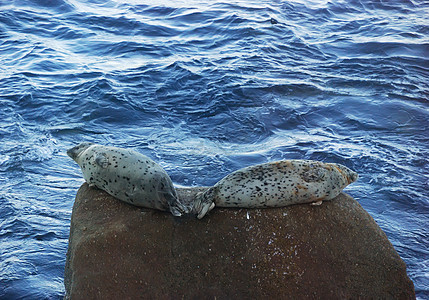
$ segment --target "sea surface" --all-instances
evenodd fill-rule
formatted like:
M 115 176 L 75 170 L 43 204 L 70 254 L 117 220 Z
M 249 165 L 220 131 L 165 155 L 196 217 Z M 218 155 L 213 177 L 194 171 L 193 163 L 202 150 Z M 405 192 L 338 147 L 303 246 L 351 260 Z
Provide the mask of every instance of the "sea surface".
M 152 158 L 165 168 L 177 186 L 211 185 L 229 173 L 245 166 L 284 159 L 310 159 L 343 164 L 360 173 L 360 179 L 344 190 L 360 202 L 384 231 L 406 264 L 419 299 L 429 298 L 429 2 L 423 0 L 283 1 L 230 1 L 32 0 L 0 0 L 0 299 L 58 299 L 64 295 L 63 277 L 72 208 L 77 190 L 83 182 L 79 167 L 66 154 L 66 150 L 82 141 L 132 148 Z

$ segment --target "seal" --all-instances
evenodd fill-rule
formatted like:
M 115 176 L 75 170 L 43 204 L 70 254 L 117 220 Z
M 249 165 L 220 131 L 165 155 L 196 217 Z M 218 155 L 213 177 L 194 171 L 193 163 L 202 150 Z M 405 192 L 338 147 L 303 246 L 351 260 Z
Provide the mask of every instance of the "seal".
M 270 207 L 280 207 L 302 203 L 315 203 L 319 204 L 323 201 L 332 200 L 349 184 L 357 180 L 359 174 L 342 165 L 309 160 L 284 160 L 247 167 L 234 172 L 226 176 L 206 191 L 197 195 L 193 205 L 192 211 L 200 219 L 216 206 L 225 207 L 259 208 Z
M 163 168 L 151 159 L 144 155 L 132 150 L 94 144 L 94 143 L 84 142 L 66 151 L 67 153 L 81 168 L 85 180 L 91 187 L 94 186 L 125 202 L 141 207 L 152 208 L 165 211 L 169 211 L 175 216 L 180 216 L 189 212 L 189 209 L 179 201 L 176 191 L 170 178 Z

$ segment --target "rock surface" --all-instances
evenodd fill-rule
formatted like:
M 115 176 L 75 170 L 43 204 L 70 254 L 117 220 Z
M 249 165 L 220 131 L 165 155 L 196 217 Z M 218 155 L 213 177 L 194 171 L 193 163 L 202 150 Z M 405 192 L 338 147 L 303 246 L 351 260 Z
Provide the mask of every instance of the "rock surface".
M 102 191 L 85 184 L 79 189 L 73 209 L 65 274 L 66 298 L 77 299 L 303 299 L 307 298 L 326 299 L 367 298 L 415 299 L 414 287 L 406 273 L 406 267 L 384 233 L 365 210 L 350 196 L 341 194 L 331 202 L 325 202 L 320 206 L 298 205 L 274 209 L 215 209 L 201 221 L 194 218 L 176 218 L 168 213 L 138 208 L 119 201 Z M 178 189 L 180 199 L 192 196 L 199 188 Z

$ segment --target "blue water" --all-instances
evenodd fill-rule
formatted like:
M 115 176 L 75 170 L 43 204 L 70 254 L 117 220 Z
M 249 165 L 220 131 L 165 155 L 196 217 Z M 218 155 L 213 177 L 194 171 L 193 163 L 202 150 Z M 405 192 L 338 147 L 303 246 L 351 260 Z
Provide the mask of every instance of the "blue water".
M 360 179 L 346 189 L 376 220 L 405 262 L 419 299 L 429 297 L 429 15 L 429 4 L 423 0 L 358 1 L 195 1 L 136 1 L 30 0 L 0 1 L 0 299 L 56 299 L 64 296 L 63 277 L 72 207 L 77 190 L 83 181 L 79 168 L 64 152 L 81 140 L 132 148 L 151 157 L 164 167 L 178 186 L 211 185 L 225 175 L 239 168 L 254 164 L 283 159 L 313 159 L 344 164 L 360 173 Z

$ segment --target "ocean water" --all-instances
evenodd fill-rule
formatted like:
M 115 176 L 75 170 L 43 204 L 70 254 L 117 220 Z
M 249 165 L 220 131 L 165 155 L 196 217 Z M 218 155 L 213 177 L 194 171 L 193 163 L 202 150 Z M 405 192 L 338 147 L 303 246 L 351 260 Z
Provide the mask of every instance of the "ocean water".
M 230 172 L 249 165 L 283 159 L 312 159 L 344 164 L 361 174 L 359 180 L 346 189 L 377 221 L 407 265 L 407 271 L 415 286 L 418 299 L 429 298 L 429 3 L 423 0 L 281 1 L 223 1 L 37 0 L 0 1 L 0 299 L 58 299 L 64 295 L 63 276 L 71 213 L 75 195 L 83 181 L 79 168 L 64 151 L 82 141 L 132 148 L 151 157 L 163 166 L 177 186 L 211 185 Z

